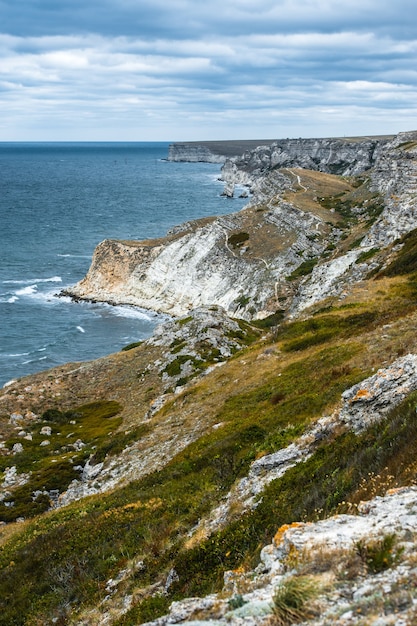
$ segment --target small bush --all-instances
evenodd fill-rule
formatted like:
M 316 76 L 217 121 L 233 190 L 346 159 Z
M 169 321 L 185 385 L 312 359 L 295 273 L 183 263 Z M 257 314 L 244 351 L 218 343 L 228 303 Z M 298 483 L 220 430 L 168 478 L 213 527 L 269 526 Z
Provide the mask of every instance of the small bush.
M 241 594 L 237 594 L 228 600 L 228 605 L 231 610 L 235 610 L 241 608 L 246 602 L 243 598 Z
M 143 341 L 136 341 L 138 342 L 133 342 L 125 346 L 120 350 L 124 351 L 128 351 L 142 345 Z
M 377 573 L 389 568 L 397 561 L 401 551 L 394 549 L 396 540 L 396 534 L 389 534 L 380 539 L 373 540 L 367 543 L 363 541 L 357 542 L 356 547 L 359 555 L 370 573 Z
M 293 281 L 299 278 L 307 275 L 311 273 L 313 269 L 318 262 L 318 258 L 316 256 L 315 258 L 309 259 L 303 262 L 288 276 L 286 278 L 287 281 Z
M 279 310 L 274 313 L 262 319 L 254 320 L 250 323 L 254 326 L 261 329 L 268 329 L 273 327 L 279 324 L 283 320 L 284 316 L 284 311 Z
M 80 418 L 80 413 L 73 411 L 61 411 L 58 409 L 47 409 L 42 415 L 42 420 L 58 424 L 64 424 L 69 422 L 70 420 Z
M 114 626 L 136 626 L 145 622 L 152 621 L 165 614 L 168 612 L 170 602 L 166 596 L 153 596 L 152 597 L 146 598 L 134 606 L 118 620 L 114 624 Z
M 241 232 L 235 233 L 229 236 L 227 242 L 234 248 L 240 247 L 241 245 L 249 239 L 249 234 L 246 232 Z
M 358 264 L 362 263 L 373 257 L 375 254 L 379 252 L 379 248 L 375 247 L 367 251 L 362 252 L 357 258 L 355 263 Z
M 311 613 L 306 603 L 317 594 L 317 590 L 311 579 L 307 577 L 298 577 L 294 576 L 283 581 L 277 588 L 273 597 L 273 624 L 277 626 L 285 626 L 307 620 Z

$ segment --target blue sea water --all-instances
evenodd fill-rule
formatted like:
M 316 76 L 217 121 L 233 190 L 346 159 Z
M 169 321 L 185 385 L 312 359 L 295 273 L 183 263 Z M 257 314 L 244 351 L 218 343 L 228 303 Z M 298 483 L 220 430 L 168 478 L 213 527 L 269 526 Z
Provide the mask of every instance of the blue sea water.
M 115 352 L 125 345 L 149 337 L 161 317 L 152 312 L 132 307 L 73 302 L 68 298 L 58 298 L 56 294 L 81 279 L 87 273 L 95 246 L 105 238 L 140 239 L 163 236 L 169 228 L 190 219 L 210 215 L 218 215 L 241 209 L 245 200 L 221 198 L 222 184 L 218 181 L 220 166 L 215 164 L 195 163 L 175 163 L 166 161 L 169 143 L 0 143 L 0 386 L 12 379 L 70 361 L 84 361 Z

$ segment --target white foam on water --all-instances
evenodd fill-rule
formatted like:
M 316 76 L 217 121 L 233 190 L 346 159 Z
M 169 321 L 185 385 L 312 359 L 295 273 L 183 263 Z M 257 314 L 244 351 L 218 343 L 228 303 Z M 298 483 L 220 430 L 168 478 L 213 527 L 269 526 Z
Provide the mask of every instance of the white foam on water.
M 45 356 L 37 358 L 34 359 L 30 359 L 22 362 L 23 365 L 31 364 L 32 363 L 42 361 L 47 359 L 48 357 L 49 356 Z
M 84 328 L 81 326 L 76 326 L 76 328 L 79 332 L 84 333 L 86 332 Z
M 71 258 L 86 259 L 90 259 L 91 261 L 91 255 L 72 254 L 68 253 L 57 253 L 56 256 L 60 258 Z
M 109 311 L 116 316 L 127 318 L 136 319 L 140 320 L 145 321 L 153 322 L 159 319 L 163 320 L 169 318 L 169 316 L 164 315 L 148 310 L 128 305 L 115 305 L 117 306 L 103 304 Z
M 12 379 L 8 381 L 3 384 L 3 388 L 5 388 L 17 382 L 17 380 L 16 379 Z
M 51 276 L 53 277 L 42 278 L 38 278 L 16 279 L 12 279 L 2 280 L 3 284 L 30 285 L 36 283 L 60 282 L 62 282 L 62 278 L 59 276 Z
M 16 295 L 25 296 L 29 296 L 35 294 L 38 288 L 36 283 L 23 288 L 16 291 Z

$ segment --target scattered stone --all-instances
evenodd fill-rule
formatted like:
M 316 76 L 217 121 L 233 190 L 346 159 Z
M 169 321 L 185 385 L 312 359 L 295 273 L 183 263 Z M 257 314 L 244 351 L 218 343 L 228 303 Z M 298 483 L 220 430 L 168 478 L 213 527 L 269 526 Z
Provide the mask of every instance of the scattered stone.
M 72 444 L 71 444 L 74 449 L 74 450 L 79 451 L 87 445 L 80 439 L 77 440 L 77 441 Z
M 10 417 L 9 422 L 11 424 L 19 424 L 17 423 L 23 420 L 23 416 L 19 413 L 12 413 Z

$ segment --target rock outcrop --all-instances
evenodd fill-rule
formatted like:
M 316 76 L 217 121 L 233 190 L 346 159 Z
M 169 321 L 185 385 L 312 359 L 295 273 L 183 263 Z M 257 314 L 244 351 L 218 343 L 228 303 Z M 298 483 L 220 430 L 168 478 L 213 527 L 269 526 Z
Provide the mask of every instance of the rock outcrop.
M 271 298 L 275 298 L 275 286 L 279 278 L 283 279 L 305 258 L 316 256 L 327 246 L 325 237 L 330 230 L 321 218 L 287 203 L 279 203 L 262 212 L 250 209 L 209 221 L 193 223 L 187 230 L 158 241 L 131 242 L 107 240 L 97 246 L 88 275 L 66 293 L 79 298 L 111 302 L 122 302 L 178 316 L 183 315 L 193 308 L 214 304 L 223 307 L 228 313 L 241 317 L 249 317 L 263 310 Z
M 271 626 L 275 624 L 303 623 L 312 626 L 324 626 L 331 624 L 350 626 L 368 623 L 383 626 L 405 625 L 410 626 L 415 623 L 416 613 L 415 586 L 417 582 L 417 573 L 414 563 L 414 538 L 417 521 L 417 488 L 411 487 L 392 491 L 384 497 L 379 497 L 361 504 L 356 515 L 338 515 L 313 523 L 296 522 L 279 528 L 271 544 L 263 548 L 259 565 L 252 571 L 225 572 L 223 592 L 200 598 L 192 598 L 172 603 L 169 614 L 146 624 L 146 626 L 165 626 L 175 623 L 185 623 L 191 626 Z M 384 549 L 384 540 L 391 549 L 385 548 L 386 563 L 372 572 L 371 555 Z M 274 599 L 280 590 L 289 589 L 286 600 L 281 606 Z M 299 590 L 300 596 L 289 596 L 291 583 Z M 310 585 L 310 593 L 301 592 L 303 582 Z
M 274 169 L 291 168 L 295 167 L 320 171 L 347 176 L 359 174 L 373 167 L 386 145 L 392 137 L 363 138 L 288 139 L 276 141 L 268 145 L 262 145 L 251 151 L 247 150 L 242 156 L 226 162 L 222 169 L 226 179 L 233 172 L 245 173 L 256 177 L 265 172 Z

